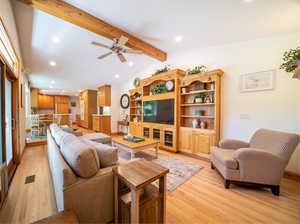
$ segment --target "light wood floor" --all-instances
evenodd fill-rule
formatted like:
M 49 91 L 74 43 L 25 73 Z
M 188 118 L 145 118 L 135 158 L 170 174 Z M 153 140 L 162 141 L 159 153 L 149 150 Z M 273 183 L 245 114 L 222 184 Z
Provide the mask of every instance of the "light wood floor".
M 275 223 L 300 223 L 300 189 L 299 182 L 287 179 L 283 179 L 282 184 L 282 192 L 280 197 L 273 196 L 268 190 L 255 190 L 233 186 L 228 190 L 224 189 L 222 180 L 215 170 L 211 170 L 209 163 L 178 154 L 163 152 L 176 157 L 194 162 L 204 166 L 202 170 L 174 191 L 167 195 L 167 223 Z M 54 214 L 56 209 L 54 201 L 46 154 L 46 145 L 27 148 L 21 163 L 17 170 L 10 189 L 7 200 L 4 205 L 0 213 L 0 223 L 29 223 Z M 30 175 L 36 175 L 36 179 L 34 183 L 24 185 L 25 177 Z

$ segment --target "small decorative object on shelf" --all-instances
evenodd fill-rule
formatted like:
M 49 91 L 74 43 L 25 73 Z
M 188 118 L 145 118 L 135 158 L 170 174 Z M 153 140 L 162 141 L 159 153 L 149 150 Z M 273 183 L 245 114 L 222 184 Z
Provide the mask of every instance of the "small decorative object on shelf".
M 211 83 L 210 88 L 210 90 L 214 90 L 215 88 L 215 84 L 213 83 Z
M 195 115 L 201 116 L 205 116 L 205 110 L 195 110 Z
M 140 78 L 135 78 L 134 81 L 134 83 L 133 83 L 136 89 L 137 88 L 140 86 Z
M 198 120 L 197 119 L 193 119 L 192 123 L 192 127 L 195 128 L 199 127 L 198 126 Z
M 187 93 L 187 88 L 185 87 L 184 86 L 181 90 L 182 93 Z
M 194 97 L 194 103 L 203 103 L 203 99 L 205 95 L 201 93 L 197 95 Z
M 201 82 L 198 83 L 198 84 L 194 86 L 193 90 L 196 91 L 201 90 L 205 90 L 205 84 Z
M 166 72 L 170 70 L 170 66 L 168 65 L 167 64 L 164 68 L 156 70 L 156 71 L 152 76 L 158 75 L 158 74 Z
M 206 127 L 206 122 L 205 121 L 201 121 L 200 123 L 200 127 L 201 129 L 205 129 Z
M 203 65 L 199 66 L 196 66 L 192 69 L 188 69 L 187 72 L 188 75 L 192 75 L 197 74 L 204 72 L 208 71 L 207 70 L 207 67 Z
M 211 103 L 211 99 L 209 95 L 208 94 L 205 98 L 204 102 L 208 104 Z

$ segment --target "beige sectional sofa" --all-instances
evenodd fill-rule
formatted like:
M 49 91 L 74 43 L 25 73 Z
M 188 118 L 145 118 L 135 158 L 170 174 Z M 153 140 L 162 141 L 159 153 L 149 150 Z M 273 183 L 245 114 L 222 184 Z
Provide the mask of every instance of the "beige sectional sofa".
M 77 215 L 81 223 L 93 222 L 94 223 L 103 223 L 112 221 L 114 208 L 113 197 L 113 176 L 112 169 L 117 163 L 117 149 L 111 146 L 91 141 L 81 137 L 79 138 L 69 133 L 65 132 L 53 123 L 47 131 L 48 149 L 48 157 L 58 211 L 72 209 Z

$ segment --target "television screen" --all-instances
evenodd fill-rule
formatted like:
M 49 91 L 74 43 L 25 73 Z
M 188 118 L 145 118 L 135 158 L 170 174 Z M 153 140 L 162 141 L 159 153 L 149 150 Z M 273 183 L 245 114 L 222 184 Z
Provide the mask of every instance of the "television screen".
M 166 100 L 146 101 L 143 104 L 144 110 L 143 121 L 145 122 L 158 123 L 165 124 L 169 124 L 173 125 L 174 123 L 174 99 L 170 99 Z

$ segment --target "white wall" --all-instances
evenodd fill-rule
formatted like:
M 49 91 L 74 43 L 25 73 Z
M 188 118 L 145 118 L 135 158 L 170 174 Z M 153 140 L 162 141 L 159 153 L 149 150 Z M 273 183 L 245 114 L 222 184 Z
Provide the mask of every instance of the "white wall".
M 18 57 L 19 57 L 20 61 L 20 68 L 22 68 L 22 61 L 21 50 L 20 50 L 18 34 L 16 27 L 15 20 L 11 5 L 11 1 L 9 0 L 0 0 L 1 1 L 0 6 L 1 4 L 0 11 L 0 15 L 7 30 L 10 39 Z M 20 121 L 19 125 L 20 133 L 20 151 L 19 153 L 21 154 L 25 146 L 25 135 L 26 137 L 25 130 L 25 104 L 23 108 L 19 108 L 19 117 Z M 25 82 L 27 82 L 27 76 L 20 72 L 19 77 L 19 84 L 24 86 L 23 87 L 23 96 L 25 96 L 24 91 Z
M 290 75 L 278 69 L 282 61 L 282 55 L 286 50 L 300 46 L 300 32 L 296 32 L 267 38 L 235 43 L 219 46 L 204 48 L 197 48 L 190 50 L 182 50 L 169 55 L 169 61 L 165 64 L 169 64 L 174 68 L 180 68 L 184 69 L 202 64 L 206 65 L 210 70 L 218 68 L 222 69 L 225 73 L 222 82 L 222 101 L 221 134 L 223 138 L 234 138 L 244 140 L 249 140 L 254 131 L 260 128 L 267 128 L 300 134 L 300 80 L 291 79 Z M 271 91 L 267 91 L 246 93 L 240 93 L 239 87 L 240 75 L 255 72 L 269 70 L 271 69 L 276 70 L 276 80 L 275 89 Z M 300 174 L 300 144 L 295 151 L 287 168 L 289 170 Z M 164 66 L 158 62 L 145 69 L 143 77 L 147 77 L 157 69 Z M 135 76 L 121 87 L 121 94 L 134 87 L 132 84 Z M 240 114 L 247 114 L 250 118 L 246 120 L 240 118 Z

